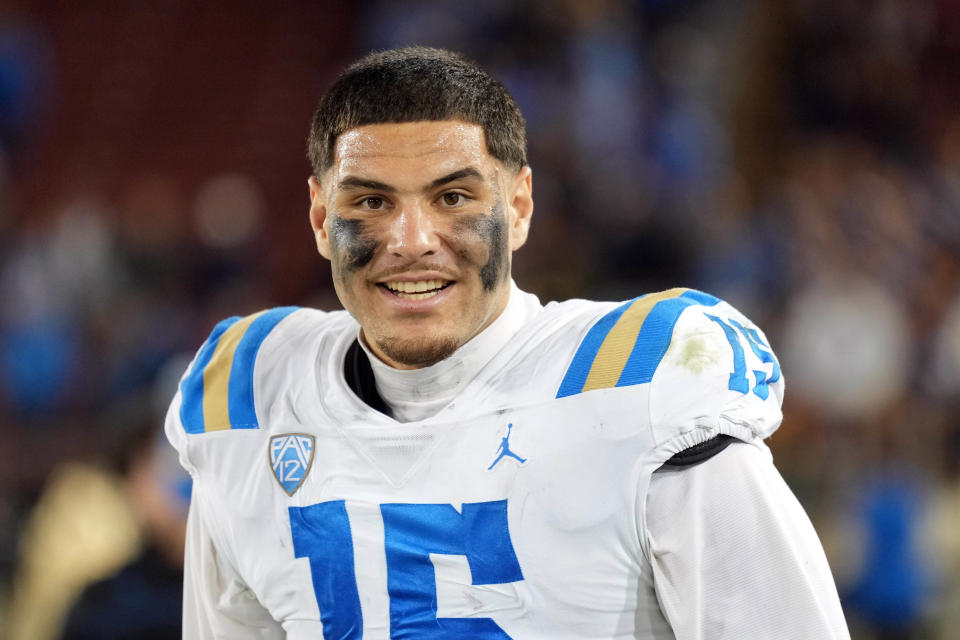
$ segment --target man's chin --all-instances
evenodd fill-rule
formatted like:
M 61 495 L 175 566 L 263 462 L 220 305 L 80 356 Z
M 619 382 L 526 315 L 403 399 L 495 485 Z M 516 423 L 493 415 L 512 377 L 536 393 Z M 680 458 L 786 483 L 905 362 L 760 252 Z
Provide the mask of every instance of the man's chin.
M 427 367 L 437 363 L 449 357 L 461 346 L 459 341 L 451 337 L 445 338 L 420 338 L 416 339 L 400 338 L 387 338 L 377 342 L 375 351 L 382 355 L 387 363 L 398 368 L 414 369 Z

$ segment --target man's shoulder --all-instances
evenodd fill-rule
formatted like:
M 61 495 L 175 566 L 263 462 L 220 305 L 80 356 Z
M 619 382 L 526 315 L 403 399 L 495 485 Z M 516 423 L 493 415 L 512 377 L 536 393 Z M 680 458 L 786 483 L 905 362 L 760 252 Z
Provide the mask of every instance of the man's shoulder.
M 596 302 L 576 300 L 558 304 L 551 311 L 559 317 L 567 317 L 570 331 L 565 338 L 574 340 L 576 344 L 556 397 L 564 397 L 598 389 L 632 386 L 651 382 L 668 350 L 677 348 L 678 335 L 675 330 L 682 317 L 685 324 L 703 322 L 711 310 L 729 308 L 719 298 L 688 288 L 675 288 L 646 294 L 622 302 Z
M 675 348 L 675 327 L 681 318 L 703 311 L 727 307 L 718 298 L 692 289 L 676 288 L 638 296 L 625 301 L 598 301 L 579 299 L 547 303 L 517 335 L 491 372 L 503 394 L 521 388 L 528 397 L 561 399 L 573 396 L 595 397 L 584 393 L 606 389 L 621 389 L 628 393 L 640 390 L 639 386 L 652 380 L 668 349 Z
M 725 444 L 729 436 L 749 442 L 769 436 L 780 424 L 783 381 L 779 364 L 764 333 L 732 305 L 713 295 L 685 287 L 643 295 L 618 303 L 593 303 L 579 300 L 557 305 L 553 313 L 568 320 L 563 338 L 568 341 L 568 361 L 555 397 L 592 397 L 597 390 L 642 394 L 635 398 L 637 408 L 644 407 L 655 439 L 665 457 L 684 451 L 698 451 L 709 442 Z
M 234 316 L 218 323 L 198 351 L 180 384 L 179 422 L 186 434 L 197 434 L 228 429 L 256 429 L 260 427 L 255 392 L 263 387 L 262 381 L 285 370 L 303 369 L 304 360 L 312 357 L 323 340 L 354 329 L 352 318 L 345 312 L 326 312 L 300 307 L 276 307 L 245 316 Z

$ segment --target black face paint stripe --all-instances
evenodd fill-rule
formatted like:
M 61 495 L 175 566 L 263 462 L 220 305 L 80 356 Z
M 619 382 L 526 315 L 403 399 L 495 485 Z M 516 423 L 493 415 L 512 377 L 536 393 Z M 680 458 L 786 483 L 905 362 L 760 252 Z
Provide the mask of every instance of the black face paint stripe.
M 377 240 L 364 236 L 364 222 L 356 219 L 345 219 L 338 217 L 333 217 L 332 232 L 331 237 L 335 250 L 344 252 L 344 268 L 348 271 L 353 271 L 361 268 L 372 260 L 379 244 Z
M 473 234 L 487 245 L 489 253 L 486 263 L 479 269 L 479 274 L 484 290 L 491 293 L 504 278 L 508 272 L 508 263 L 507 228 L 506 217 L 502 203 L 498 196 L 493 206 L 488 214 L 465 216 L 458 219 L 457 226 L 461 232 L 466 231 Z M 466 259 L 466 255 L 461 256 Z

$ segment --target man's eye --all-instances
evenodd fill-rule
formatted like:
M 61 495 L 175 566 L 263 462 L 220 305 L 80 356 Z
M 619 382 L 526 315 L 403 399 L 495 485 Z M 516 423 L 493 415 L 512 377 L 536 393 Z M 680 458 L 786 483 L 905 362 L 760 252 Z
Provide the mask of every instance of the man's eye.
M 367 209 L 376 210 L 382 208 L 384 203 L 382 198 L 378 197 L 368 197 L 363 200 L 362 203 Z
M 461 203 L 462 199 L 462 194 L 452 192 L 443 194 L 442 199 L 444 204 L 450 206 L 455 206 Z

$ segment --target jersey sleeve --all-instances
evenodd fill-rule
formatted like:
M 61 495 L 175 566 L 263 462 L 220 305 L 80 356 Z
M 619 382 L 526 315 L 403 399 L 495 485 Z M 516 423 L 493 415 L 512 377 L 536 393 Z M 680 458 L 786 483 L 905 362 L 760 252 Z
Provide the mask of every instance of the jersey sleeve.
M 168 440 L 178 452 L 181 464 L 195 478 L 201 472 L 191 454 L 191 448 L 204 434 L 233 429 L 258 429 L 260 424 L 255 393 L 255 370 L 262 365 L 261 349 L 266 339 L 280 322 L 296 311 L 298 307 L 278 307 L 243 317 L 231 317 L 217 324 L 184 373 L 167 413 L 165 431 Z
M 763 333 L 729 304 L 708 294 L 682 287 L 642 296 L 605 310 L 603 317 L 595 318 L 581 339 L 555 394 L 558 399 L 598 389 L 637 388 L 638 423 L 650 429 L 656 456 L 661 464 L 675 455 L 722 434 L 750 442 L 760 442 L 780 426 L 783 379 L 778 362 Z
M 167 413 L 165 428 L 167 438 L 178 452 L 181 464 L 194 479 L 187 528 L 184 574 L 183 635 L 184 639 L 231 638 L 284 638 L 282 630 L 248 587 L 235 567 L 229 515 L 224 512 L 224 498 L 217 488 L 224 485 L 229 468 L 218 456 L 216 448 L 203 445 L 215 433 L 238 429 L 258 429 L 260 424 L 255 387 L 255 370 L 262 364 L 261 349 L 266 338 L 295 308 L 285 307 L 267 310 L 243 318 L 231 317 L 219 323 L 201 347 L 184 374 Z
M 818 538 L 806 514 L 773 465 L 767 447 L 736 443 L 701 464 L 684 469 L 663 469 L 653 474 L 646 504 L 647 544 L 658 601 L 677 638 L 723 638 L 849 639 L 835 584 Z
M 696 292 L 687 305 L 675 315 L 667 318 L 673 325 L 664 327 L 663 332 L 669 331 L 669 338 L 661 343 L 658 362 L 651 378 L 649 401 L 649 419 L 658 456 L 664 460 L 720 435 L 727 435 L 746 442 L 757 443 L 771 435 L 781 423 L 784 382 L 779 363 L 764 334 L 747 318 L 727 303 L 706 294 Z

